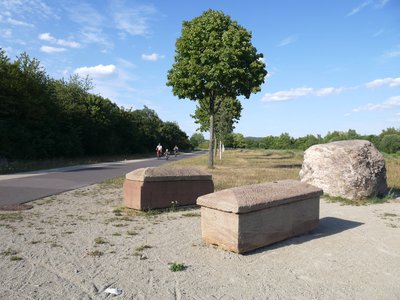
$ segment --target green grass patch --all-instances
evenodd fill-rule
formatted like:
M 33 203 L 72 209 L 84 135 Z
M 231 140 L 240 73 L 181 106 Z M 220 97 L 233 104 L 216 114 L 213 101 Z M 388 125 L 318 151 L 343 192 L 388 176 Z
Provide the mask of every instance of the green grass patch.
M 0 213 L 0 221 L 11 221 L 9 222 L 21 221 L 23 220 L 23 216 L 22 213 L 18 212 L 20 213 Z
M 173 272 L 177 272 L 186 270 L 187 269 L 187 265 L 186 267 L 183 263 L 177 263 L 173 262 L 175 263 L 169 263 L 169 270 Z

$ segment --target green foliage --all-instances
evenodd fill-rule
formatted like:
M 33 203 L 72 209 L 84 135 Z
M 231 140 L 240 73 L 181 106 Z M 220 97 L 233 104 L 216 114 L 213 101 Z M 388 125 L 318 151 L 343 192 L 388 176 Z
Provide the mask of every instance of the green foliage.
M 40 65 L 38 60 L 30 58 L 28 54 L 23 53 L 13 62 L 6 56 L 5 51 L 0 48 L 0 158 L 15 159 L 41 159 L 101 155 L 122 155 L 148 152 L 153 150 L 159 141 L 164 139 L 166 143 L 179 144 L 180 149 L 190 148 L 188 138 L 176 123 L 164 122 L 159 118 L 155 111 L 146 107 L 138 110 L 127 110 L 100 96 L 89 93 L 93 86 L 91 81 L 88 77 L 82 78 L 77 75 L 72 76 L 67 80 L 62 79 L 58 80 L 51 79 Z
M 320 135 L 315 136 L 313 135 L 306 135 L 305 137 L 293 138 L 288 133 L 284 133 L 279 136 L 269 136 L 261 138 L 247 137 L 246 136 L 244 144 L 246 148 L 282 149 L 294 149 L 305 150 L 312 146 L 312 145 L 344 140 L 360 139 L 372 142 L 379 150 L 390 154 L 400 152 L 400 131 L 392 127 L 382 131 L 382 132 L 379 136 L 375 135 L 361 135 L 351 128 L 346 132 L 336 131 L 328 132 L 326 136 L 322 138 Z M 231 134 L 225 142 L 225 146 L 229 147 L 233 147 L 233 137 Z
M 400 151 L 400 134 L 386 134 L 388 135 L 384 135 L 380 143 L 380 148 L 383 152 L 390 153 L 394 153 Z
M 267 73 L 265 66 L 261 59 L 264 55 L 257 53 L 256 49 L 251 43 L 251 33 L 221 11 L 208 10 L 200 16 L 188 21 L 183 22 L 181 35 L 176 42 L 175 62 L 169 71 L 167 85 L 172 87 L 172 93 L 182 99 L 187 98 L 194 101 L 199 101 L 199 107 L 202 113 L 206 113 L 209 117 L 210 142 L 209 149 L 209 167 L 213 165 L 214 117 L 227 99 L 231 98 L 235 99 L 241 95 L 248 99 L 251 94 L 260 91 L 260 87 Z
M 230 133 L 232 134 L 227 134 L 225 138 L 225 146 L 228 148 L 246 148 L 246 141 L 243 135 L 239 133 Z
M 194 133 L 190 138 L 190 140 L 189 141 L 192 147 L 192 148 L 196 149 L 198 147 L 203 143 L 205 142 L 205 138 L 204 138 L 203 134 L 199 133 Z

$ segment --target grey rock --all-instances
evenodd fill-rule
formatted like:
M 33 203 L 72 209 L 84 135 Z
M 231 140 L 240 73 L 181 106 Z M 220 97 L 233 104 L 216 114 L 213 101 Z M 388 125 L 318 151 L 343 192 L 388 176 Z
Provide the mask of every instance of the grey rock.
M 304 154 L 304 159 L 300 176 L 302 182 L 308 183 L 323 189 L 324 193 L 336 197 L 340 197 L 352 200 L 383 195 L 387 192 L 386 171 L 385 162 L 383 156 L 375 147 L 371 142 L 364 140 L 349 140 L 347 141 L 341 141 L 325 144 L 315 145 L 306 150 Z

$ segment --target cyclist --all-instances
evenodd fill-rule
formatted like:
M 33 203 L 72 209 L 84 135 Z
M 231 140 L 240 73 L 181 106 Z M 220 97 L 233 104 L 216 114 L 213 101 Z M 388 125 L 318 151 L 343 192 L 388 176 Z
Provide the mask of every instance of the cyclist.
M 163 151 L 162 153 L 162 145 L 159 143 L 156 148 L 156 151 L 157 159 L 160 159 L 162 155 Z
M 173 149 L 175 157 L 177 156 L 179 149 L 177 145 L 175 145 Z

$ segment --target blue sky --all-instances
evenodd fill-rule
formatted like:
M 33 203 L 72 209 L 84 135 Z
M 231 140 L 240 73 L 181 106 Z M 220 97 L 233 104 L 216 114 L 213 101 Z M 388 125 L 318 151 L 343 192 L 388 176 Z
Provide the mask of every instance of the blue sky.
M 176 121 L 189 136 L 194 133 L 197 127 L 190 115 L 194 112 L 196 103 L 189 100 L 180 100 L 173 96 L 171 89 L 165 85 L 167 72 L 173 64 L 176 39 L 180 36 L 182 21 L 192 19 L 208 9 L 221 10 L 253 33 L 253 46 L 263 54 L 269 74 L 260 92 L 242 100 L 243 108 L 242 116 L 234 131 L 249 136 L 281 135 L 284 131 L 295 137 L 311 134 L 325 135 L 328 131 L 353 129 L 362 134 L 377 134 L 389 127 L 400 128 L 400 0 L 329 0 L 234 1 L 230 0 L 148 1 L 111 0 L 107 1 L 41 0 L 0 0 L 0 45 L 12 60 L 23 51 L 39 60 L 50 76 L 54 78 L 69 78 L 70 74 L 90 75 L 95 86 L 93 93 L 99 94 L 126 108 L 141 109 L 145 105 L 155 110 L 164 121 Z

